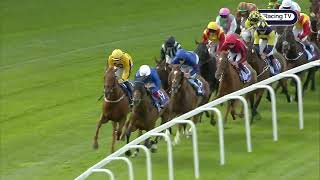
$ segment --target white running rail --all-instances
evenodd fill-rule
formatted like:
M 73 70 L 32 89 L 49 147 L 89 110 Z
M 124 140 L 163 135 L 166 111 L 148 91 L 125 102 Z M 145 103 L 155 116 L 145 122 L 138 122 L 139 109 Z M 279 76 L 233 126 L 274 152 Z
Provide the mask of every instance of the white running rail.
M 292 78 L 296 81 L 298 97 L 299 125 L 299 129 L 304 129 L 303 116 L 302 91 L 300 78 L 294 74 L 311 68 L 316 66 L 320 66 L 320 60 L 317 60 L 286 71 L 279 74 L 232 93 L 203 105 L 168 122 L 160 126 L 153 129 L 132 141 L 107 157 L 88 169 L 74 180 L 81 180 L 87 178 L 91 174 L 95 172 L 104 172 L 110 175 L 111 179 L 114 178 L 111 171 L 102 168 L 113 160 L 119 160 L 119 157 L 128 150 L 134 147 L 143 141 L 155 135 L 161 135 L 159 133 L 177 124 L 188 124 L 191 126 L 192 134 L 193 151 L 194 161 L 194 174 L 196 179 L 200 178 L 199 167 L 198 146 L 196 128 L 193 122 L 189 120 L 185 120 L 205 111 L 215 111 L 218 115 L 219 144 L 220 146 L 220 164 L 225 165 L 223 130 L 222 125 L 221 112 L 217 109 L 213 107 L 231 99 L 240 99 L 244 103 L 245 113 L 245 122 L 247 145 L 248 152 L 252 152 L 252 148 L 250 130 L 248 109 L 246 100 L 242 100 L 245 98 L 238 98 L 242 95 L 260 88 L 265 88 L 270 92 L 272 109 L 272 116 L 273 138 L 274 142 L 278 140 L 275 95 L 273 90 L 269 84 L 284 78 Z M 172 156 L 168 156 L 169 166 L 172 170 L 169 170 L 169 178 L 173 180 L 173 170 L 173 164 L 169 164 L 173 161 Z M 129 178 L 133 180 L 133 172 L 130 172 L 132 169 L 131 161 L 125 158 L 121 158 L 121 160 L 125 160 L 128 164 L 129 170 Z M 151 171 L 151 166 L 147 168 L 148 176 L 148 180 L 152 180 Z M 147 161 L 151 163 L 151 158 L 147 155 Z

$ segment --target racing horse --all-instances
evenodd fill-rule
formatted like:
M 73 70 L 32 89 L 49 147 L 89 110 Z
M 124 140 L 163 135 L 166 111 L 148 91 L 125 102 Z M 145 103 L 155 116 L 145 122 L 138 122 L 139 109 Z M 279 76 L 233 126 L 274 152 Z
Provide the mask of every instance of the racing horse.
M 99 120 L 97 124 L 93 144 L 93 148 L 96 149 L 98 148 L 98 138 L 99 132 L 101 125 L 106 123 L 110 121 L 112 122 L 112 135 L 111 154 L 115 149 L 115 141 L 120 139 L 120 135 L 122 134 L 122 129 L 126 120 L 127 115 L 130 111 L 129 100 L 127 96 L 126 96 L 116 78 L 115 74 L 117 70 L 116 66 L 115 67 L 108 68 L 104 75 L 104 100 L 102 106 L 102 112 Z
M 133 99 L 133 103 L 132 112 L 129 117 L 129 120 L 126 122 L 124 130 L 125 135 L 126 135 L 127 143 L 129 143 L 130 137 L 132 132 L 139 130 L 139 134 L 138 136 L 142 135 L 142 131 L 149 131 L 155 128 L 156 122 L 160 116 L 161 120 L 161 124 L 162 124 L 168 121 L 170 117 L 170 111 L 169 113 L 168 102 L 159 114 L 157 109 L 153 103 L 151 95 L 149 90 L 144 86 L 148 86 L 141 81 L 138 80 L 134 82 Z M 152 150 L 155 150 L 156 146 L 151 146 L 149 139 L 145 143 L 147 147 L 152 147 Z M 168 97 L 165 91 L 161 90 L 160 95 L 164 97 Z M 126 152 L 127 157 L 128 156 L 132 155 L 130 150 Z M 134 153 L 133 156 L 136 156 L 138 152 L 138 148 Z M 156 140 L 151 142 L 152 143 L 156 143 L 158 138 Z M 120 136 L 123 137 L 124 133 Z
M 197 79 L 201 81 L 203 86 L 204 96 L 198 96 L 195 90 L 189 82 L 184 72 L 180 71 L 180 66 L 173 66 L 172 70 L 169 75 L 169 84 L 171 88 L 170 101 L 169 106 L 172 117 L 175 117 L 181 115 L 190 111 L 201 105 L 202 105 L 208 102 L 210 97 L 209 90 L 209 85 L 201 76 L 197 75 Z M 178 125 L 178 130 L 175 137 L 174 142 L 177 145 L 180 141 L 180 132 L 184 133 L 185 126 L 181 125 Z M 192 117 L 192 121 L 196 124 L 200 119 L 202 113 Z
M 228 53 L 226 52 L 221 52 L 218 62 L 217 70 L 215 74 L 216 78 L 220 80 L 218 92 L 216 99 L 241 89 L 257 82 L 257 75 L 255 70 L 248 64 L 247 65 L 247 66 L 251 72 L 251 79 L 246 83 L 245 84 L 241 81 L 237 71 L 231 64 L 228 59 Z M 236 106 L 236 101 L 232 100 L 228 104 L 224 119 L 226 125 L 227 121 L 227 116 L 228 116 L 230 109 L 233 120 L 235 120 L 237 115 L 241 117 L 243 116 L 242 113 L 238 114 L 235 110 Z M 253 109 L 254 101 L 254 92 L 247 94 L 247 97 L 250 101 L 251 105 L 251 109 Z M 255 115 L 252 110 L 251 123 L 252 123 Z

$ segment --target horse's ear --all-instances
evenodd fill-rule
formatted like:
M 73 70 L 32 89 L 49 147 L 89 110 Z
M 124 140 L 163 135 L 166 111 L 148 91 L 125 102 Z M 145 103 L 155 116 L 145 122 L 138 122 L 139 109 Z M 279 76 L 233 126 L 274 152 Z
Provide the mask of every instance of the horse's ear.
M 155 63 L 158 64 L 159 64 L 160 61 L 156 59 L 158 58 L 155 56 L 154 59 Z
M 195 43 L 196 45 L 200 44 L 195 38 Z

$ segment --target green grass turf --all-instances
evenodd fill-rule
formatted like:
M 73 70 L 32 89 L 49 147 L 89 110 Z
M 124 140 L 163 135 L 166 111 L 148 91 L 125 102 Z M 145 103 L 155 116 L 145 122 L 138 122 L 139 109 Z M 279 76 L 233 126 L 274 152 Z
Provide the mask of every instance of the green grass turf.
M 96 101 L 102 91 L 102 77 L 107 56 L 115 48 L 121 48 L 130 53 L 134 59 L 135 70 L 142 64 L 153 64 L 153 57 L 158 56 L 161 43 L 169 35 L 175 35 L 185 48 L 194 50 L 194 39 L 200 39 L 202 31 L 210 19 L 214 18 L 220 7 L 227 6 L 234 10 L 239 0 L 200 1 L 184 0 L 158 1 L 142 0 L 138 1 L 110 0 L 106 1 L 94 0 L 89 1 L 35 0 L 24 1 L 10 0 L 2 0 L 0 4 L 1 32 L 0 64 L 1 92 L 0 97 L 1 158 L 0 179 L 72 179 L 106 156 L 109 151 L 111 134 L 111 124 L 103 126 L 100 135 L 100 150 L 92 151 L 91 145 L 96 123 L 101 109 L 101 102 Z M 243 120 L 229 122 L 230 129 L 225 129 L 226 165 L 222 167 L 219 164 L 217 130 L 206 121 L 198 125 L 201 179 L 319 179 L 319 91 L 308 92 L 304 98 L 305 128 L 302 132 L 298 130 L 298 119 L 296 103 L 287 104 L 282 96 L 278 96 L 279 143 L 272 142 L 270 105 L 264 100 L 260 108 L 263 119 L 252 125 L 253 153 L 246 153 Z M 183 140 L 181 145 L 174 148 L 174 169 L 176 179 L 193 180 L 193 171 L 192 152 L 190 140 Z M 165 145 L 162 141 L 158 153 L 152 155 L 154 179 L 167 179 L 167 165 Z M 136 179 L 145 179 L 145 160 L 143 156 L 133 160 Z M 120 162 L 114 162 L 106 166 L 114 171 L 117 179 L 127 179 L 126 166 Z M 299 0 L 303 9 L 307 10 L 309 2 Z M 103 175 L 93 175 L 89 179 L 102 179 Z M 268 2 L 258 1 L 260 5 Z M 124 146 L 122 141 L 117 147 Z M 319 86 L 319 73 L 317 82 Z

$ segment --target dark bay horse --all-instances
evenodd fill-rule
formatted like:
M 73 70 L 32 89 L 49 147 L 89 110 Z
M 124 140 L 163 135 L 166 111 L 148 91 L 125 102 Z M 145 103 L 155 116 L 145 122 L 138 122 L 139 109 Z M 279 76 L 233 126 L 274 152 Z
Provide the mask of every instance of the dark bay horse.
M 217 90 L 219 83 L 214 74 L 215 74 L 217 68 L 216 65 L 216 58 L 211 56 L 210 55 L 207 47 L 204 43 L 200 42 L 200 43 L 196 41 L 196 48 L 194 51 L 198 56 L 199 57 L 200 75 L 209 83 L 210 91 L 210 96 L 215 90 L 217 93 Z
M 161 116 L 161 124 L 162 124 L 168 121 L 170 117 L 169 109 L 167 104 L 161 112 L 159 114 L 157 109 L 154 105 L 150 94 L 145 87 L 144 83 L 141 81 L 135 81 L 134 85 L 133 96 L 133 104 L 132 113 L 130 114 L 129 119 L 126 123 L 124 130 L 126 135 L 127 143 L 129 143 L 130 139 L 131 133 L 137 131 L 135 130 L 139 130 L 139 136 L 142 135 L 142 131 L 149 131 L 156 127 L 156 122 Z M 125 155 L 131 155 L 131 151 L 127 151 Z M 149 141 L 146 141 L 146 145 L 149 146 Z M 138 151 L 139 150 L 137 150 L 134 155 L 136 155 Z M 163 90 L 161 91 L 165 93 Z M 121 135 L 122 136 L 125 134 Z M 157 142 L 157 137 L 156 140 Z
M 157 72 L 158 73 L 161 80 L 161 84 L 163 89 L 168 93 L 169 93 L 170 89 L 168 81 L 168 77 L 171 70 L 171 67 L 167 64 L 165 60 L 157 60 L 155 59 L 156 64 L 156 68 Z
M 285 29 L 280 39 L 282 43 L 277 43 L 277 49 L 281 49 L 281 51 L 286 61 L 287 67 L 287 69 L 291 69 L 299 66 L 309 62 L 307 56 L 304 52 L 304 48 L 303 47 L 300 43 L 295 40 L 293 32 L 289 29 Z M 308 70 L 308 76 L 303 86 L 304 87 L 303 89 L 305 90 L 309 82 L 315 75 L 315 68 L 312 68 Z M 311 60 L 319 59 L 320 51 L 318 47 L 313 43 L 310 43 L 313 45 L 315 54 L 314 58 Z M 297 89 L 295 95 L 295 99 L 297 102 Z M 301 72 L 297 74 L 301 75 Z
M 181 115 L 190 111 L 201 105 L 202 105 L 208 102 L 210 97 L 209 90 L 209 84 L 200 76 L 196 77 L 203 83 L 204 96 L 197 96 L 196 92 L 192 86 L 188 81 L 183 72 L 181 71 L 179 66 L 174 66 L 172 70 L 169 75 L 169 83 L 171 88 L 170 105 L 170 110 L 172 117 L 175 117 Z M 180 131 L 181 133 L 183 129 L 184 131 L 183 125 L 179 125 L 178 130 L 175 137 L 174 144 L 178 144 L 180 140 Z M 199 115 L 192 117 L 192 121 L 196 124 L 199 120 L 201 115 L 200 113 Z
M 241 81 L 237 71 L 231 64 L 228 59 L 228 53 L 226 52 L 222 52 L 218 61 L 218 68 L 215 75 L 217 79 L 220 79 L 219 87 L 218 92 L 217 99 L 221 97 L 241 89 L 257 82 L 257 75 L 255 70 L 248 64 L 247 65 L 251 72 L 251 80 L 245 84 Z M 229 112 L 231 108 L 231 115 L 235 121 L 236 115 L 238 115 L 242 116 L 242 114 L 238 114 L 236 113 L 235 108 L 235 102 L 237 101 L 231 101 L 228 104 L 227 110 L 224 119 L 226 124 L 227 120 L 227 117 L 229 113 Z M 254 101 L 254 93 L 251 93 L 247 94 L 247 98 L 249 98 L 251 105 L 251 109 L 253 109 Z M 251 121 L 251 123 L 253 119 L 255 114 L 254 115 L 252 111 Z
M 129 102 L 128 98 L 123 91 L 115 76 L 116 68 L 110 68 L 105 72 L 104 79 L 104 99 L 102 107 L 102 112 L 96 128 L 96 132 L 94 137 L 93 148 L 96 149 L 98 148 L 98 138 L 99 132 L 101 125 L 111 120 L 113 128 L 112 133 L 112 139 L 111 152 L 114 152 L 115 148 L 115 139 L 119 140 L 122 133 L 122 129 L 126 120 L 128 114 L 130 110 L 129 106 Z

